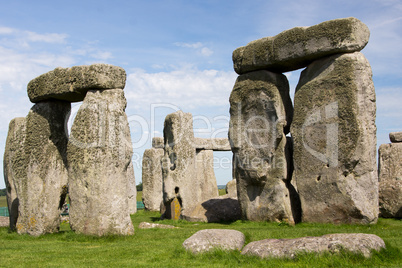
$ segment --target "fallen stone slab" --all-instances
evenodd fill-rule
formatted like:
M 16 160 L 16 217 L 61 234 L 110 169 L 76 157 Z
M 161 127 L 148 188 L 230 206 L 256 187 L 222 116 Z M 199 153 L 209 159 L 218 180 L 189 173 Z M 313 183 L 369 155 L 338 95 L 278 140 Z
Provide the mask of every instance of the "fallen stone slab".
M 329 234 L 318 237 L 306 237 L 291 239 L 268 239 L 252 242 L 248 244 L 243 248 L 242 253 L 244 255 L 254 255 L 263 258 L 281 258 L 285 257 L 290 258 L 294 258 L 299 253 L 307 252 L 310 253 L 314 252 L 319 253 L 327 252 L 336 253 L 343 249 L 346 250 L 362 254 L 366 257 L 370 257 L 372 249 L 378 251 L 385 247 L 384 241 L 379 237 L 373 234 L 353 233 L 341 233 L 339 234 Z
M 95 64 L 91 65 L 76 66 L 69 68 L 63 68 L 59 67 L 47 73 L 41 75 L 30 81 L 27 88 L 30 101 L 35 103 L 41 101 L 51 99 L 56 99 L 74 102 L 83 101 L 84 98 L 88 90 L 101 89 L 124 89 L 126 78 L 126 73 L 123 68 L 106 64 Z
M 197 232 L 189 238 L 184 241 L 183 246 L 186 250 L 188 250 L 195 254 L 210 251 L 215 249 L 228 250 L 241 250 L 243 246 L 245 241 L 245 237 L 243 233 L 239 231 L 235 230 L 223 229 L 205 229 Z
M 237 198 L 229 197 L 228 195 L 224 195 L 219 197 L 210 199 L 203 202 L 193 207 L 182 210 L 181 214 L 181 218 L 188 221 L 193 222 L 210 222 L 208 223 L 217 222 L 232 222 L 241 219 L 241 212 L 240 205 Z
M 233 61 L 235 71 L 240 74 L 257 70 L 267 70 L 275 72 L 285 72 L 295 70 L 306 66 L 313 61 L 323 57 L 339 53 L 348 53 L 362 50 L 368 42 L 370 34 L 368 27 L 358 19 L 351 17 L 346 18 L 331 20 L 309 27 L 296 27 L 285 31 L 273 37 L 267 37 L 253 41 L 246 45 L 237 49 L 233 53 Z
M 139 225 L 138 229 L 151 229 L 155 228 L 164 229 L 172 229 L 179 228 L 171 225 L 160 224 L 144 222 L 141 222 Z
M 397 143 L 402 142 L 402 132 L 391 132 L 390 134 L 389 132 L 389 137 L 391 142 L 393 143 Z

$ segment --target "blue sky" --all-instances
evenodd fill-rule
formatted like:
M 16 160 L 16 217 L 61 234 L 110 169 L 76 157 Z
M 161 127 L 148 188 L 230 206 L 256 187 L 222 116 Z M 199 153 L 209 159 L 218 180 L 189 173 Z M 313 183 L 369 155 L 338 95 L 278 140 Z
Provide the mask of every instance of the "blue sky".
M 231 57 L 233 50 L 253 40 L 277 34 L 284 30 L 298 26 L 310 26 L 327 20 L 354 16 L 369 26 L 371 33 L 370 42 L 363 51 L 372 66 L 377 97 L 377 144 L 388 143 L 388 132 L 402 131 L 402 74 L 400 64 L 402 60 L 402 2 L 398 0 L 283 1 L 237 0 L 191 1 L 187 0 L 109 1 L 1 1 L 0 24 L 0 155 L 3 156 L 9 121 L 13 118 L 26 116 L 32 104 L 27 97 L 26 86 L 30 80 L 55 68 L 96 63 L 107 63 L 123 67 L 127 73 L 127 81 L 125 91 L 128 104 L 126 111 L 129 118 L 134 149 L 133 158 L 137 183 L 141 180 L 141 159 L 144 149 L 150 148 L 150 136 L 162 136 L 164 117 L 177 109 L 193 113 L 195 133 L 198 137 L 227 137 L 229 96 L 237 76 L 233 70 Z M 231 177 L 230 153 L 216 153 L 222 167 L 216 168 L 217 184 L 225 184 Z M 285 74 L 289 77 L 292 95 L 297 83 L 300 71 Z M 77 111 L 79 104 L 74 104 L 72 115 Z M 4 181 L 0 179 L 0 189 L 5 187 Z

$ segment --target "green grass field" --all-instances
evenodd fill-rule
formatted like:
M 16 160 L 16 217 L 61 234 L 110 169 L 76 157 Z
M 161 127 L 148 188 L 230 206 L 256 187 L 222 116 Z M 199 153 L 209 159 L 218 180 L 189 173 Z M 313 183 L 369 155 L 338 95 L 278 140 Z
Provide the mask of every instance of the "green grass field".
M 7 227 L 0 228 L 0 267 L 6 267 L 172 267 L 307 267 L 401 267 L 402 259 L 402 220 L 380 219 L 377 225 L 358 225 L 300 224 L 293 226 L 277 223 L 239 221 L 229 224 L 190 223 L 185 221 L 159 220 L 160 213 L 141 210 L 131 217 L 135 228 L 135 235 L 126 237 L 117 236 L 97 237 L 78 235 L 72 232 L 66 222 L 62 224 L 60 233 L 34 237 L 9 232 Z M 267 238 L 293 238 L 305 236 L 317 236 L 329 233 L 352 232 L 373 233 L 383 238 L 387 245 L 387 249 L 373 255 L 369 260 L 359 255 L 343 252 L 338 255 L 323 254 L 325 255 L 305 254 L 300 255 L 293 259 L 260 259 L 256 257 L 244 256 L 235 251 L 231 252 L 217 251 L 196 256 L 185 251 L 182 245 L 183 241 L 199 230 L 209 228 L 232 229 L 242 231 L 246 237 L 246 243 Z M 138 229 L 138 224 L 143 221 L 176 225 L 180 229 Z

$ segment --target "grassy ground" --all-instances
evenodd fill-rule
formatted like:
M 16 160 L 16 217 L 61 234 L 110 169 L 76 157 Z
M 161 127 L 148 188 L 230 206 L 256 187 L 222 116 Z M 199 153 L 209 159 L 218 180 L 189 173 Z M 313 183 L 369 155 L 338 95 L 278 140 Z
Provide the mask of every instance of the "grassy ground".
M 6 196 L 0 196 L 0 207 L 7 207 L 7 205 Z
M 135 227 L 135 235 L 127 237 L 111 236 L 99 238 L 74 234 L 67 223 L 62 224 L 61 232 L 57 234 L 50 234 L 38 237 L 33 237 L 9 232 L 7 228 L 0 228 L 0 267 L 7 267 L 123 267 L 192 267 L 196 266 L 211 267 L 350 267 L 399 267 L 402 262 L 402 221 L 387 219 L 380 219 L 377 225 L 355 225 L 301 224 L 292 227 L 285 224 L 259 222 L 245 222 L 239 221 L 229 224 L 217 224 L 195 223 L 167 220 L 159 221 L 159 213 L 141 210 L 131 218 Z M 246 243 L 267 238 L 292 238 L 306 236 L 317 236 L 329 233 L 352 232 L 373 233 L 383 238 L 387 245 L 387 249 L 373 255 L 371 259 L 365 259 L 359 255 L 343 252 L 339 255 L 325 255 L 303 254 L 293 260 L 283 259 L 271 259 L 267 260 L 242 255 L 238 252 L 225 252 L 219 251 L 195 256 L 185 251 L 182 246 L 183 241 L 199 230 L 208 228 L 235 229 L 243 232 L 246 237 Z M 156 222 L 175 225 L 180 229 L 138 229 L 138 224 L 143 221 Z

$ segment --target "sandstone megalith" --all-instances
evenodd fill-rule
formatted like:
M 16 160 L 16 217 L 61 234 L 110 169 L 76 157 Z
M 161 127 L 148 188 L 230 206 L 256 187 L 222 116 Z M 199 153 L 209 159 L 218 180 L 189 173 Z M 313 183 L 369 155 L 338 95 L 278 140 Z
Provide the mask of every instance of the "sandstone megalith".
M 402 218 L 402 163 L 401 165 L 402 157 L 402 144 L 400 138 L 401 132 L 396 132 L 394 133 L 390 133 L 391 144 L 381 144 L 378 151 L 379 155 L 378 167 L 379 181 L 379 195 L 380 217 L 389 218 Z
M 25 152 L 24 147 L 26 132 L 26 120 L 23 116 L 19 118 L 14 118 L 11 122 L 10 120 L 3 161 L 3 166 L 4 176 L 7 193 L 7 201 L 9 213 L 10 227 L 11 230 L 15 230 L 19 212 L 18 208 L 20 202 L 17 195 L 17 188 L 20 189 L 22 181 L 25 181 L 26 175 Z
M 237 191 L 243 218 L 258 221 L 282 221 L 294 222 L 290 202 L 289 192 L 287 185 L 290 179 L 286 154 L 287 140 L 285 135 L 289 130 L 289 126 L 292 120 L 293 109 L 289 93 L 288 81 L 284 75 L 266 71 L 256 71 L 239 76 L 230 95 L 230 117 L 229 138 L 233 154 L 234 176 L 237 182 Z
M 70 226 L 75 232 L 92 235 L 105 235 L 110 234 L 129 235 L 135 233 L 130 217 L 129 203 L 128 196 L 130 175 L 128 175 L 132 154 L 132 147 L 129 126 L 125 112 L 126 100 L 122 89 L 108 89 L 106 90 L 89 90 L 74 120 L 68 145 L 69 181 L 70 211 Z
M 28 95 L 31 101 L 35 103 L 43 100 L 52 99 L 57 99 L 74 102 L 83 100 L 86 94 L 89 89 L 114 89 L 118 88 L 123 89 L 125 85 L 126 77 L 125 69 L 116 66 L 105 64 L 94 64 L 92 65 L 75 66 L 70 68 L 57 68 L 30 81 L 28 85 Z
M 310 27 L 297 27 L 290 29 L 272 37 L 266 37 L 252 42 L 243 47 L 236 49 L 233 53 L 234 70 L 239 74 L 259 70 L 269 70 L 275 72 L 285 72 L 295 70 L 306 66 L 310 63 L 323 57 L 339 53 L 355 52 L 363 49 L 368 42 L 370 34 L 368 27 L 356 18 L 345 18 L 327 21 Z
M 164 124 L 164 155 L 162 159 L 163 183 L 163 201 L 166 207 L 170 208 L 170 203 L 176 198 L 179 201 L 181 208 L 185 209 L 193 206 L 202 201 L 218 196 L 217 185 L 216 189 L 212 189 L 216 184 L 216 180 L 213 171 L 213 166 L 211 152 L 201 150 L 197 152 L 194 141 L 192 115 L 178 110 L 177 112 L 167 115 Z M 170 211 L 171 209 L 165 210 Z
M 339 54 L 315 61 L 308 66 L 302 73 L 296 89 L 294 101 L 294 114 L 291 131 L 294 142 L 294 171 L 293 175 L 300 197 L 303 215 L 302 220 L 308 222 L 339 223 L 375 223 L 378 215 L 378 189 L 376 159 L 376 132 L 375 119 L 376 115 L 375 96 L 371 68 L 364 55 L 359 52 L 345 54 Z
M 14 182 L 17 186 L 17 193 L 19 201 L 19 215 L 17 223 L 17 229 L 18 233 L 27 233 L 35 236 L 47 233 L 57 232 L 59 228 L 61 208 L 65 198 L 63 187 L 66 187 L 68 178 L 66 153 L 68 137 L 67 130 L 67 122 L 70 112 L 71 107 L 70 102 L 49 100 L 40 102 L 34 105 L 29 112 L 26 118 L 26 133 L 24 145 L 25 157 L 23 170 L 26 174 Z
M 155 211 L 159 211 L 161 204 L 163 200 L 163 187 L 162 168 L 161 163 L 164 152 L 163 147 L 161 148 L 160 142 L 157 141 L 161 140 L 153 138 L 152 142 L 153 148 L 144 150 L 144 153 L 142 163 L 142 182 L 143 184 L 142 199 L 146 210 Z

